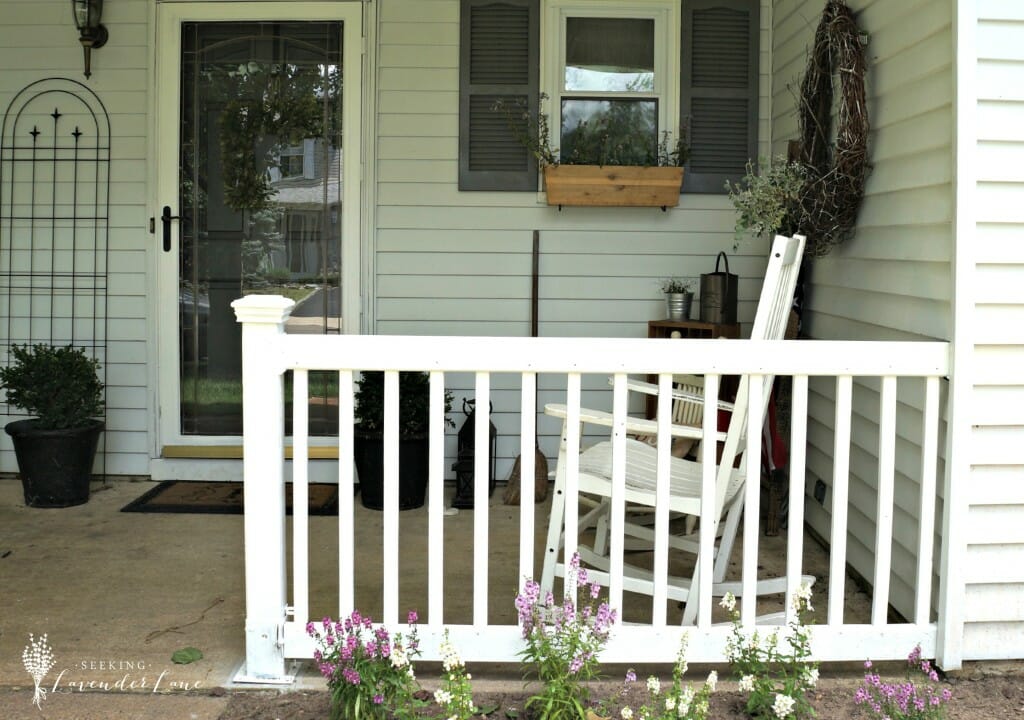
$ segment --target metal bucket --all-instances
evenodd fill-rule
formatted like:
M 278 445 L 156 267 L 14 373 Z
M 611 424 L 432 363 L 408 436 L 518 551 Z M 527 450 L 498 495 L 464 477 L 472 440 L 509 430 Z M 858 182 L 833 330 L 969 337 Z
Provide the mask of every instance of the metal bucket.
M 690 291 L 685 293 L 666 293 L 667 315 L 667 319 L 671 321 L 684 321 L 689 320 L 693 295 Z
M 734 324 L 737 318 L 738 286 L 738 275 L 729 273 L 728 259 L 724 251 L 719 253 L 716 259 L 715 272 L 702 274 L 700 280 L 700 321 L 718 324 Z M 725 272 L 719 270 L 719 264 L 724 258 L 725 264 Z

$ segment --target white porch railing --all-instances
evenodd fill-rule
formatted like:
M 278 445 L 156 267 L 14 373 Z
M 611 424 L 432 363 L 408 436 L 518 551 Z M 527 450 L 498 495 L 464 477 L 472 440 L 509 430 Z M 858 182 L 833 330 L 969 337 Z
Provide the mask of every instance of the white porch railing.
M 280 297 L 251 296 L 233 303 L 243 330 L 246 616 L 246 679 L 266 682 L 285 678 L 285 658 L 311 658 L 314 647 L 304 632 L 309 612 L 307 491 L 309 446 L 306 384 L 309 370 L 337 371 L 339 383 L 338 483 L 339 617 L 354 610 L 353 580 L 358 555 L 353 532 L 353 377 L 362 370 L 385 371 L 385 509 L 383 513 L 383 623 L 399 631 L 399 527 L 397 467 L 398 371 L 426 370 L 431 376 L 426 622 L 419 625 L 424 658 L 437 660 L 445 595 L 443 579 L 444 373 L 475 373 L 476 408 L 488 408 L 491 374 L 509 373 L 521 376 L 521 477 L 533 478 L 537 373 L 566 375 L 570 413 L 579 406 L 579 378 L 590 373 L 624 382 L 626 375 L 704 373 L 716 386 L 721 375 L 793 375 L 787 575 L 795 580 L 801 573 L 808 378 L 833 377 L 836 383 L 835 436 L 828 621 L 812 631 L 812 655 L 822 661 L 901 659 L 918 642 L 925 657 L 941 654 L 931 608 L 940 382 L 950 369 L 947 343 L 604 339 L 285 335 L 282 327 L 293 303 Z M 854 377 L 881 378 L 876 552 L 871 620 L 863 624 L 843 623 L 852 381 Z M 923 433 L 916 445 L 921 447 L 915 612 L 906 624 L 887 623 L 896 449 L 897 382 L 907 378 L 924 378 Z M 453 641 L 469 661 L 514 661 L 522 646 L 518 626 L 488 623 L 488 512 L 474 512 L 472 623 L 449 626 Z M 601 658 L 609 663 L 673 662 L 680 633 L 668 631 L 664 613 L 654 612 L 651 624 L 619 626 Z M 690 628 L 689 661 L 722 663 L 729 627 L 711 624 L 711 583 L 703 582 L 698 593 L 699 611 L 696 627 Z M 294 371 L 292 585 L 286 588 L 287 570 L 284 493 L 284 420 L 283 373 Z M 518 577 L 539 576 L 534 547 L 535 514 L 532 482 L 522 482 Z M 476 414 L 475 478 L 488 478 L 488 415 L 482 411 Z M 743 583 L 753 584 L 757 569 L 757 523 L 747 524 L 742 537 Z M 758 518 L 759 484 L 756 467 L 746 488 L 746 516 Z M 476 483 L 475 508 L 488 508 L 487 482 Z M 710 579 L 711 552 L 700 553 L 701 574 Z M 621 579 L 611 578 L 610 598 L 622 598 Z M 753 603 L 744 603 L 744 622 L 753 623 Z M 713 484 L 705 483 L 704 498 L 713 496 Z M 576 497 L 567 497 L 566 508 L 576 508 Z M 759 426 L 747 435 L 759 441 Z

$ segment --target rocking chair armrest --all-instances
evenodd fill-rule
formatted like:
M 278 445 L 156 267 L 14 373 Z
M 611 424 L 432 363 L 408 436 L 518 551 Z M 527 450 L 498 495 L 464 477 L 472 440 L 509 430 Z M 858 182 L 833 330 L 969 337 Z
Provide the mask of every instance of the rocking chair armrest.
M 659 395 L 659 389 L 657 385 L 633 379 L 627 379 L 627 387 L 630 391 L 634 391 L 655 396 Z M 671 395 L 675 399 L 695 404 L 703 405 L 704 397 L 702 394 L 691 393 L 680 389 L 674 388 Z M 719 400 L 718 405 L 719 409 L 732 411 L 734 408 L 734 404 L 730 402 Z M 612 378 L 609 378 L 609 385 L 613 382 Z
M 639 434 L 656 436 L 658 432 L 658 424 L 656 420 L 626 417 L 626 432 L 632 434 Z M 613 427 L 613 414 L 604 411 L 585 408 L 580 408 L 580 423 L 594 424 L 609 427 Z M 673 425 L 669 426 L 671 436 L 695 439 L 703 439 L 704 434 L 701 428 L 687 425 Z M 567 419 L 567 407 L 563 404 L 546 404 L 544 410 L 546 415 Z M 716 432 L 716 440 L 725 441 L 725 432 Z

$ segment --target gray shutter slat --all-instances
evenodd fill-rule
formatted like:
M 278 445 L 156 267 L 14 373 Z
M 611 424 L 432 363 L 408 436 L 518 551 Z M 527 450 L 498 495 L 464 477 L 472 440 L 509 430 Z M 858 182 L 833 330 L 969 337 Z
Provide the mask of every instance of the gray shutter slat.
M 747 161 L 757 156 L 758 54 L 758 0 L 683 0 L 681 75 L 681 115 L 688 120 L 691 151 L 683 192 L 724 193 L 725 180 L 737 181 L 744 175 Z
M 469 144 L 469 170 L 474 171 L 483 171 L 524 172 L 528 169 L 530 156 L 526 149 L 511 135 L 505 115 L 492 110 L 494 103 L 500 99 L 504 102 L 513 104 L 527 102 L 527 97 L 503 97 L 478 95 L 470 99 L 470 124 L 473 129 Z
M 519 142 L 509 128 L 505 113 L 493 109 L 497 100 L 513 106 L 525 106 L 532 115 L 536 113 L 539 90 L 539 0 L 461 0 L 459 190 L 537 190 L 537 168 L 535 159 Z

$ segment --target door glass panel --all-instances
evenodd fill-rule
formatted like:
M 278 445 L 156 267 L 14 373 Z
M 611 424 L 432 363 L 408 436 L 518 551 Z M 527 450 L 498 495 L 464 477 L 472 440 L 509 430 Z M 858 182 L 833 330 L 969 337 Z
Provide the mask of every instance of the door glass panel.
M 229 303 L 250 293 L 285 295 L 298 303 L 286 330 L 295 333 L 340 333 L 342 114 L 342 22 L 216 22 L 183 24 L 180 181 L 181 235 L 179 265 L 179 329 L 182 435 L 241 435 L 241 330 Z M 310 374 L 311 433 L 336 433 L 336 383 L 322 374 Z

